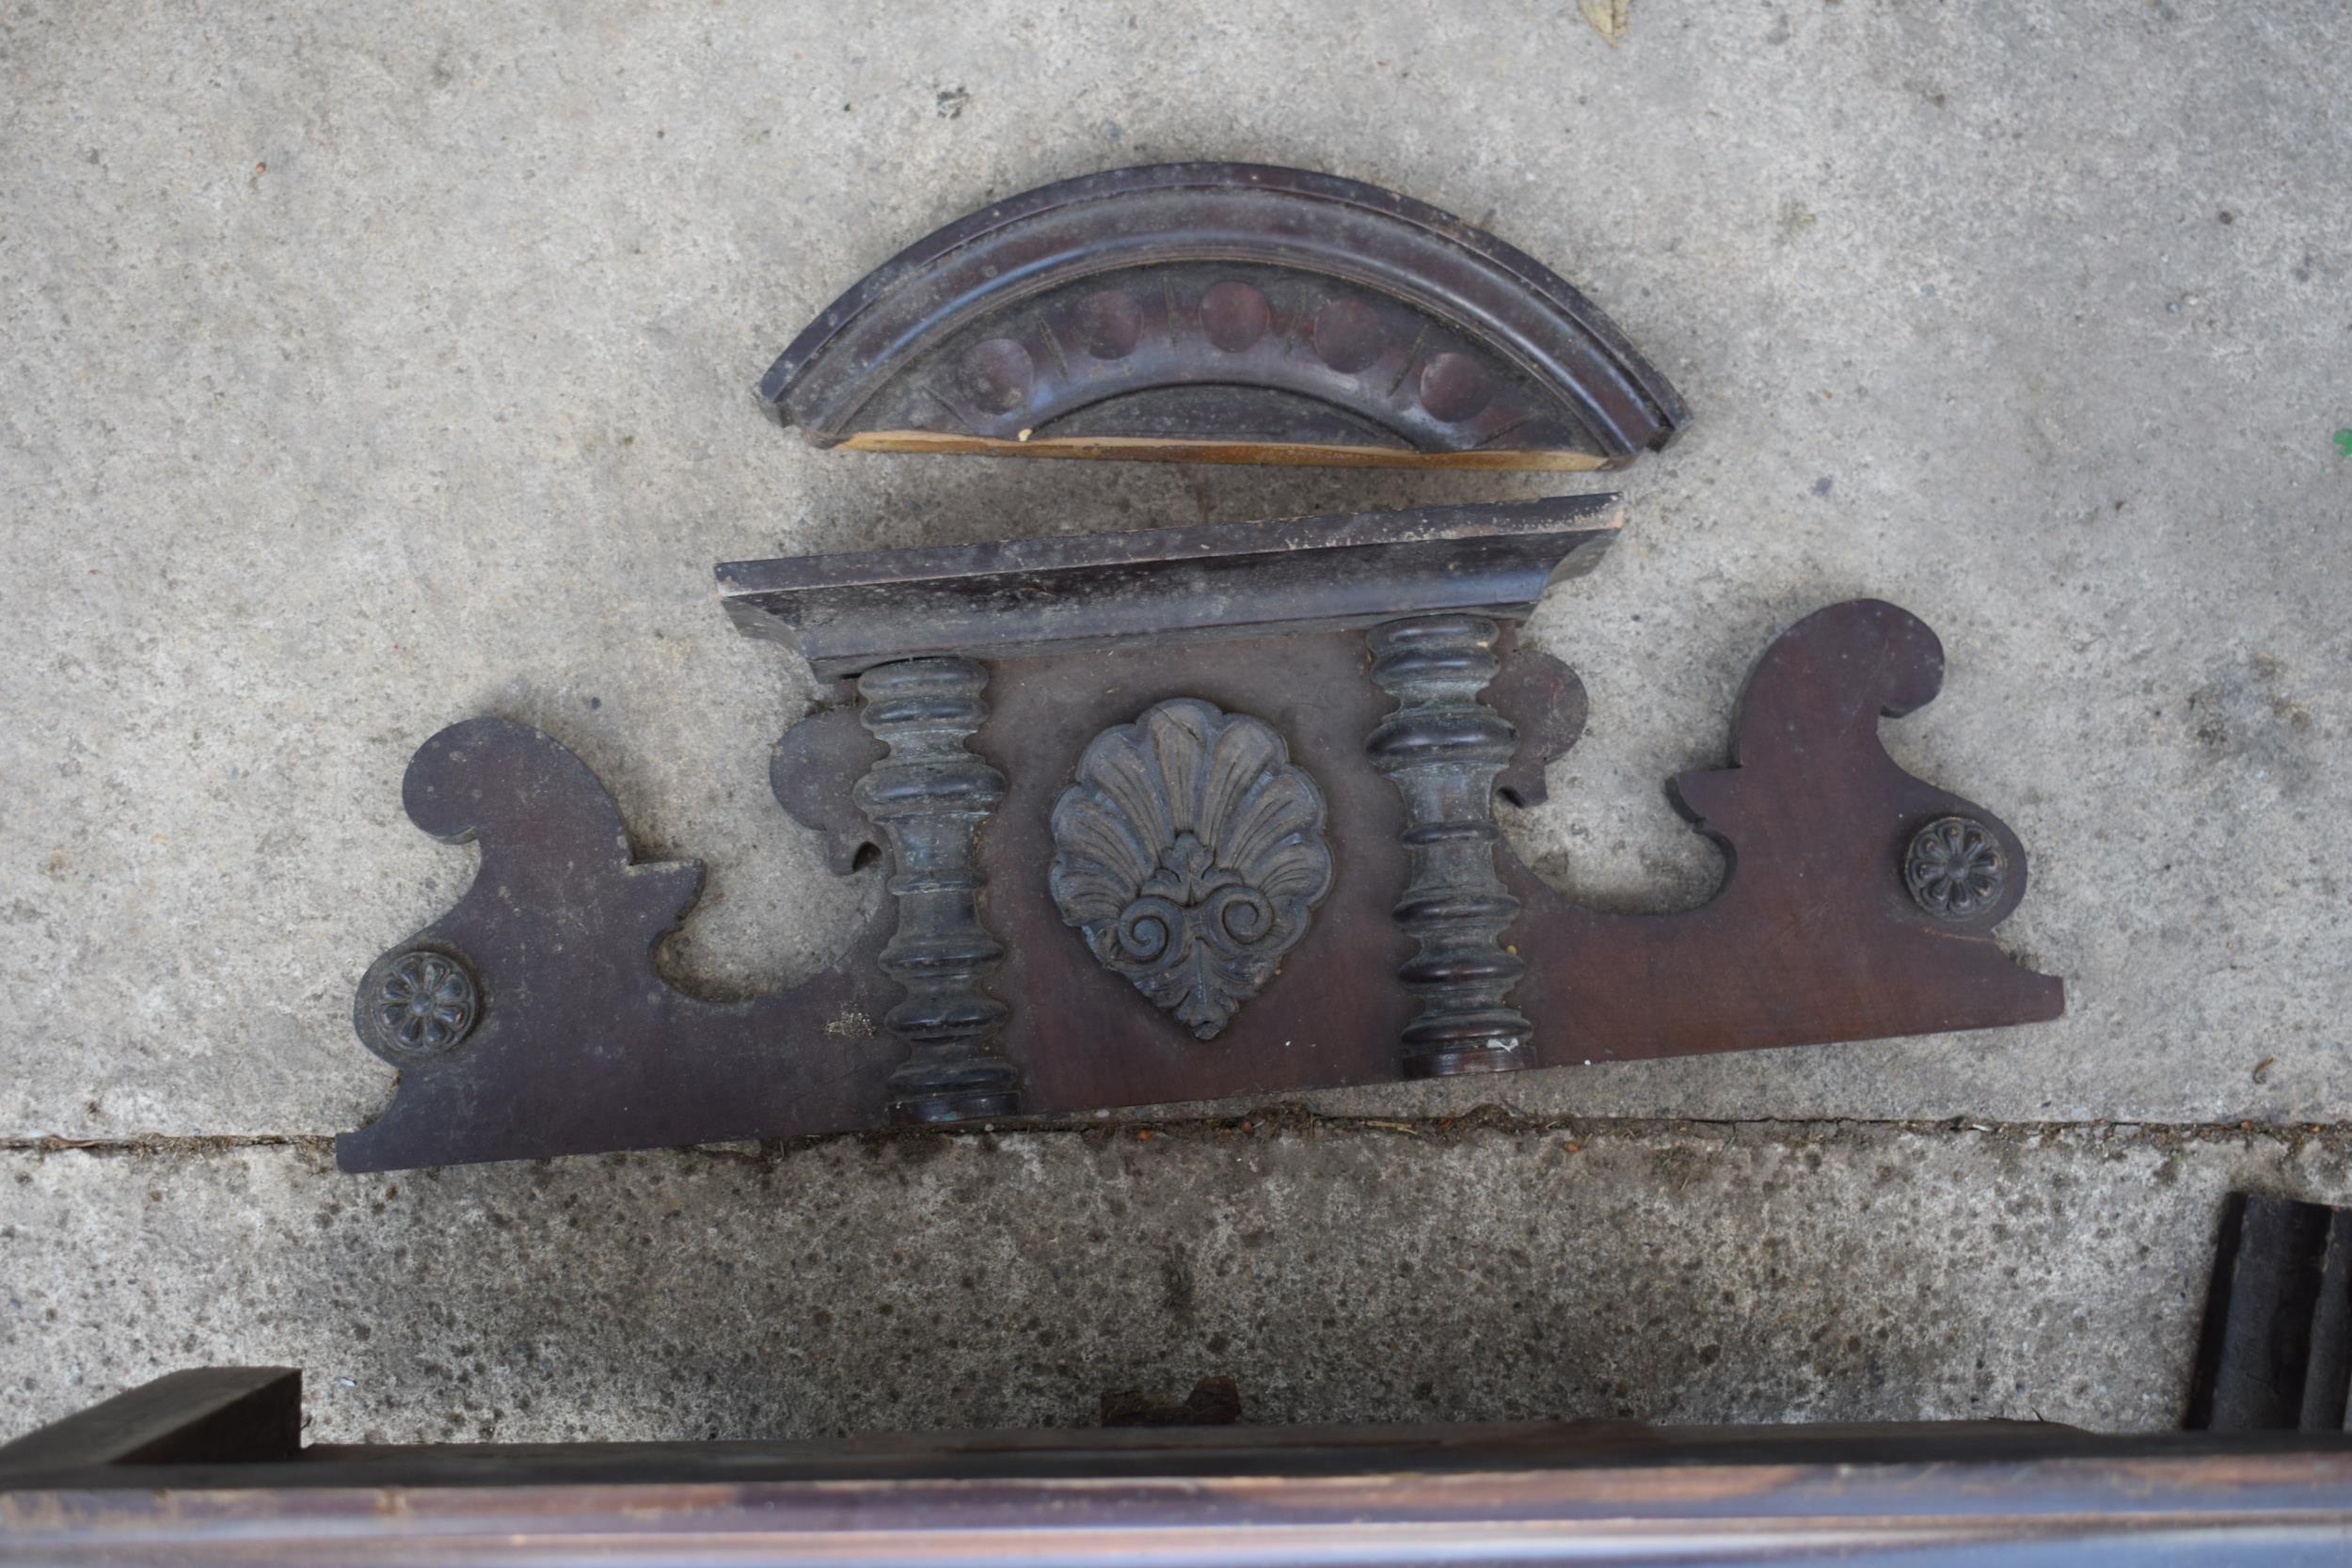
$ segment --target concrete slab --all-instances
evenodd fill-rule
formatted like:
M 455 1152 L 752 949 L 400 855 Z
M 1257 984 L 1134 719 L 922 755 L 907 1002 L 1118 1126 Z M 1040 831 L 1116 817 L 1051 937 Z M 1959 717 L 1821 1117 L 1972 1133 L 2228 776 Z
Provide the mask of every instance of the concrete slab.
M 1824 601 L 1891 595 L 1941 628 L 1954 659 L 1947 697 L 1896 733 L 1906 763 L 2007 815 L 2037 851 L 2035 892 L 2009 939 L 2075 987 L 2070 1022 L 2029 1033 L 1612 1070 L 1493 1090 L 1513 1104 L 1637 1114 L 2331 1119 L 2352 1096 L 2345 904 L 2330 829 L 2344 815 L 2352 465 L 2338 454 L 2352 240 L 2340 20 L 2331 5 L 2100 7 L 1644 8 L 1613 52 L 1563 7 L 1261 8 L 1178 3 L 1137 9 L 972 3 L 843 24 L 833 7 L 598 6 L 534 16 L 443 4 L 401 21 L 356 5 L 206 14 L 99 6 L 18 8 L 8 24 L 0 174 L 0 441 L 10 521 L 0 553 L 12 724 L 0 740 L 12 807 L 0 830 L 0 983 L 18 1005 L 0 1040 L 0 1131 L 18 1135 L 326 1132 L 366 1117 L 389 1077 L 348 1039 L 347 990 L 369 958 L 452 900 L 469 861 L 410 832 L 394 798 L 406 753 L 444 721 L 490 711 L 538 722 L 589 757 L 620 794 L 648 855 L 707 857 L 711 895 L 669 957 L 692 983 L 742 991 L 806 972 L 878 890 L 834 884 L 763 791 L 764 747 L 808 700 L 804 672 L 734 637 L 707 600 L 715 559 L 1536 491 L 1539 482 L 828 456 L 803 451 L 754 415 L 748 384 L 809 313 L 889 250 L 996 194 L 1117 163 L 1199 154 L 1292 162 L 1391 184 L 1488 224 L 1583 283 L 1683 387 L 1698 420 L 1682 447 L 1630 477 L 1631 535 L 1602 575 L 1559 593 L 1537 637 L 1584 671 L 1597 717 L 1518 840 L 1571 888 L 1631 908 L 1700 897 L 1714 863 L 1658 798 L 1664 774 L 1714 759 L 1746 663 L 1778 627 Z
M 2334 4 L 1635 7 L 1630 40 L 1612 51 L 1564 5 L 1256 5 L 904 4 L 868 22 L 818 4 L 367 8 L 29 6 L 0 19 L 0 658 L 11 723 L 0 727 L 0 1430 L 23 1427 L 171 1366 L 246 1359 L 310 1366 L 317 1436 L 683 1436 L 1089 1419 L 1101 1391 L 1234 1372 L 1258 1419 L 1614 1415 L 1681 1420 L 2004 1415 L 2150 1428 L 2173 1420 L 2219 1195 L 2233 1184 L 2346 1196 L 2335 1132 L 2106 1132 L 2073 1122 L 2338 1124 L 2352 1102 L 2352 929 L 2340 860 L 2352 661 L 2352 388 L 2349 44 Z M 1251 1136 L 1064 1134 L 640 1157 L 363 1182 L 332 1176 L 315 1137 L 368 1117 L 390 1079 L 348 1036 L 349 988 L 370 958 L 457 896 L 472 854 L 425 842 L 396 808 L 409 751 L 447 721 L 496 712 L 546 727 L 603 773 L 650 857 L 705 857 L 710 892 L 665 959 L 687 984 L 739 994 L 806 974 L 881 895 L 872 873 L 840 884 L 766 796 L 766 746 L 812 698 L 804 670 L 734 635 L 710 601 L 709 562 L 756 555 L 1543 493 L 1542 480 L 820 455 L 761 422 L 749 386 L 807 316 L 895 247 L 1000 194 L 1119 163 L 1200 156 L 1285 162 L 1387 183 L 1487 225 L 1581 283 L 1681 387 L 1697 417 L 1683 444 L 1629 475 L 1629 534 L 1600 574 L 1560 591 L 1533 628 L 1592 689 L 1594 724 L 1513 838 L 1561 883 L 1615 908 L 1667 909 L 1706 895 L 1715 858 L 1663 805 L 1664 776 L 1715 761 L 1746 664 L 1778 628 L 1824 602 L 1876 594 L 1924 615 L 1952 655 L 1944 699 L 1890 731 L 1904 764 L 2006 816 L 2035 850 L 2034 892 L 2006 937 L 2073 987 L 2073 1015 L 2050 1028 L 1322 1096 L 1353 1120 Z M 1438 1140 L 1433 1121 L 1493 1101 L 1536 1125 Z
M 1422 1132 L 1300 1124 L 941 1139 L 600 1158 L 371 1179 L 337 1177 L 315 1148 L 234 1148 L 199 1156 L 15 1152 L 0 1158 L 8 1218 L 0 1227 L 0 1435 L 183 1364 L 304 1365 L 314 1440 L 798 1437 L 860 1430 L 1091 1424 L 1104 1392 L 1184 1394 L 1202 1375 L 1234 1375 L 1252 1422 L 1613 1417 L 1668 1422 L 2008 1418 L 2143 1430 L 2178 1424 L 2220 1194 L 2249 1184 L 2352 1196 L 2344 1140 L 2066 1131 L 2042 1134 L 1699 1124 Z

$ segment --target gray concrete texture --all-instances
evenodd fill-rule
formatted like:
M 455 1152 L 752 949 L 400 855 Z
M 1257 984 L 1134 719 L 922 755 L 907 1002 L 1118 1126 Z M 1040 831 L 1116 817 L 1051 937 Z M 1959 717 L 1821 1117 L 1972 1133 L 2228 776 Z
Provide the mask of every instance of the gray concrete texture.
M 2156 1429 L 2177 1424 L 2206 1273 L 2201 1237 L 2232 1185 L 2352 1198 L 2345 1140 L 2239 1134 L 1624 1123 L 1458 1129 L 1276 1120 L 1263 1123 L 826 1142 L 762 1152 L 722 1148 L 344 1179 L 319 1148 L 250 1146 L 183 1154 L 61 1152 L 15 1160 L 0 1242 L 19 1260 L 0 1321 L 8 1409 L 23 1421 L 63 1412 L 122 1383 L 202 1360 L 305 1366 L 312 1437 L 346 1441 L 818 1436 L 874 1428 L 1091 1425 L 1106 1392 L 1183 1396 L 1203 1375 L 1234 1376 L 1252 1421 L 1620 1418 L 1674 1422 L 2010 1418 Z
M 2218 1193 L 2240 1178 L 2340 1193 L 2332 1128 L 2352 1102 L 2345 871 L 2352 467 L 2331 437 L 2352 422 L 2352 43 L 2336 3 L 1638 4 L 1615 50 L 1561 3 L 1012 5 L 476 7 L 17 5 L 0 12 L 0 668 L 7 670 L 0 830 L 0 1430 L 175 1364 L 291 1358 L 318 1370 L 323 1432 L 672 1434 L 1084 1418 L 1103 1387 L 1231 1370 L 1272 1419 L 1616 1412 L 1676 1419 L 2002 1412 L 2147 1427 L 2171 1420 Z M 1659 794 L 1668 773 L 1717 762 L 1746 665 L 1782 626 L 1841 597 L 1889 596 L 1936 626 L 1951 658 L 1945 696 L 1887 732 L 1899 761 L 2006 816 L 2035 852 L 2033 893 L 2003 937 L 2071 986 L 2069 1018 L 2034 1029 L 1315 1096 L 1279 1136 L 1105 1145 L 1100 1132 L 590 1161 L 386 1182 L 333 1176 L 313 1140 L 371 1116 L 391 1075 L 349 1037 L 349 987 L 369 960 L 461 893 L 473 855 L 414 832 L 396 803 L 409 752 L 447 721 L 495 712 L 548 729 L 615 790 L 645 857 L 705 859 L 709 891 L 663 961 L 689 987 L 739 995 L 811 972 L 882 896 L 873 872 L 837 882 L 766 794 L 766 747 L 813 699 L 806 669 L 730 631 L 709 599 L 712 561 L 1547 492 L 1549 479 L 825 455 L 761 421 L 748 386 L 809 315 L 890 251 L 993 198 L 1089 169 L 1185 156 L 1286 162 L 1391 185 L 1486 225 L 1578 281 L 1683 389 L 1696 419 L 1681 444 L 1627 474 L 1628 533 L 1598 575 L 1556 590 L 1530 634 L 1583 673 L 1595 718 L 1513 840 L 1559 883 L 1616 909 L 1674 909 L 1705 896 L 1719 864 Z M 1457 1143 L 1433 1130 L 1488 1102 L 1514 1116 Z

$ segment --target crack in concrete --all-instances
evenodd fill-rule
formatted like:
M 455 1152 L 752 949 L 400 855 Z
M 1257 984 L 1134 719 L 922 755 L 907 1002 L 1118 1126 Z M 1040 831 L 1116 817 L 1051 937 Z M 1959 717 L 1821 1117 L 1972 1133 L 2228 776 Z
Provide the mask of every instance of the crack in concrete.
M 298 1134 L 169 1134 L 149 1133 L 109 1138 L 71 1137 L 57 1134 L 0 1138 L 0 1154 L 81 1152 L 102 1155 L 208 1155 L 245 1148 L 300 1148 L 331 1153 L 332 1135 Z
M 866 1146 L 1008 1135 L 1093 1140 L 1263 1136 L 1288 1132 L 1375 1133 L 1442 1140 L 1478 1134 L 1642 1138 L 1724 1132 L 1814 1143 L 1883 1136 L 1976 1136 L 2015 1143 L 2071 1136 L 2157 1147 L 2180 1143 L 2249 1140 L 2297 1147 L 2315 1143 L 2352 1153 L 2352 1124 L 2312 1122 L 2201 1121 L 1856 1117 L 1531 1116 L 1490 1106 L 1454 1116 L 1386 1117 L 1320 1113 L 1294 1104 L 1276 1103 L 1234 1115 L 1087 1120 L 1006 1118 L 962 1127 L 931 1126 L 810 1135 L 803 1137 L 648 1148 L 564 1158 L 675 1155 L 755 1163 L 846 1142 Z M 98 1156 L 200 1158 L 243 1148 L 292 1148 L 331 1157 L 333 1135 L 306 1133 L 157 1134 L 105 1138 L 44 1135 L 0 1138 L 0 1155 L 75 1152 Z

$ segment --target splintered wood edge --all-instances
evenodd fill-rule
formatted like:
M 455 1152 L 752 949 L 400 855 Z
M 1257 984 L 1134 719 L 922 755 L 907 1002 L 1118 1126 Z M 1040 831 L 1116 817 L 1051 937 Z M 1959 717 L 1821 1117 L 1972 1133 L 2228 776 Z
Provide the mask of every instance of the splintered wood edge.
M 834 443 L 838 449 L 887 452 L 945 453 L 1105 460 L 1193 462 L 1238 465 L 1259 464 L 1492 471 L 1590 472 L 1622 465 L 1625 460 L 1571 451 L 1481 451 L 1423 452 L 1379 447 L 1253 442 L 1193 438 L 1104 436 L 1008 439 L 914 430 L 863 432 Z

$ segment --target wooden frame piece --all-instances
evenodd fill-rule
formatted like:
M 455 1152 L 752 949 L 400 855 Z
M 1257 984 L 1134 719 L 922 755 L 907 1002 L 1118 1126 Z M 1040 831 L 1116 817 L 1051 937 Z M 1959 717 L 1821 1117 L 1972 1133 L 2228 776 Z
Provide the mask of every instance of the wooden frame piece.
M 1349 179 L 1259 165 L 1187 163 L 1120 169 L 1057 182 L 994 203 L 912 245 L 849 290 L 803 330 L 759 384 L 763 405 L 820 447 L 1042 456 L 1565 470 L 1616 467 L 1671 440 L 1688 417 L 1676 391 L 1603 314 L 1560 277 L 1514 247 L 1428 205 Z
M 201 1380 L 280 1384 L 297 1374 L 231 1370 L 176 1375 L 0 1449 L 0 1562 L 145 1568 L 245 1565 L 597 1564 L 1017 1564 L 1081 1568 L 1241 1568 L 1245 1565 L 1656 1564 L 2006 1565 L 2074 1568 L 2125 1561 L 2153 1568 L 2340 1564 L 2352 1551 L 2352 1439 L 2340 1433 L 2109 1435 L 2028 1423 L 1652 1429 L 1623 1421 L 1441 1427 L 1188 1428 L 861 1436 L 838 1442 L 320 1445 L 277 1451 L 198 1444 L 164 1462 L 90 1452 L 75 1435 L 128 1400 L 152 1418 Z
M 727 1004 L 691 997 L 659 975 L 652 951 L 695 896 L 698 866 L 635 863 L 613 801 L 580 762 L 546 735 L 497 719 L 453 725 L 420 749 L 403 788 L 410 818 L 437 837 L 481 842 L 479 879 L 451 912 L 377 960 L 355 1001 L 361 1039 L 403 1072 L 384 1115 L 337 1141 L 339 1162 L 357 1170 L 1034 1116 L 1454 1074 L 2013 1024 L 2058 1016 L 2063 987 L 2011 962 L 1991 934 L 2026 891 L 2026 849 L 1993 815 L 1901 771 L 1879 744 L 1877 723 L 1934 695 L 1943 652 L 1917 619 L 1875 600 L 1832 607 L 1797 625 L 1767 650 L 1741 708 L 1733 767 L 1677 780 L 1677 800 L 1727 851 L 1727 881 L 1714 901 L 1677 914 L 1636 917 L 1584 909 L 1538 879 L 1502 845 L 1493 801 L 1540 800 L 1544 767 L 1575 741 L 1586 703 L 1573 672 L 1516 643 L 1516 629 L 1550 585 L 1592 567 L 1615 533 L 1616 499 L 1606 495 L 724 565 L 721 594 L 743 629 L 794 646 L 834 683 L 835 701 L 792 727 L 772 752 L 774 792 L 843 873 L 883 855 L 892 904 L 823 974 L 773 995 Z

